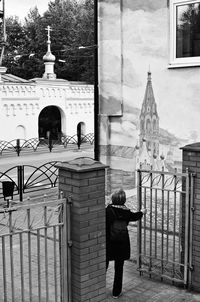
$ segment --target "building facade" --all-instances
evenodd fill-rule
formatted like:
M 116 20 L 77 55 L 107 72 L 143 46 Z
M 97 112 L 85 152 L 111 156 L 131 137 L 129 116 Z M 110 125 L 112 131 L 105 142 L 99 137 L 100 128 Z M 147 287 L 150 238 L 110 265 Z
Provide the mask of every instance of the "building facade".
M 47 52 L 43 58 L 45 67 L 43 78 L 36 78 L 28 81 L 6 73 L 6 67 L 0 67 L 0 141 L 10 141 L 14 139 L 48 138 L 49 134 L 54 139 L 59 139 L 63 136 L 71 136 L 76 135 L 78 127 L 83 135 L 94 132 L 94 92 L 93 85 L 89 85 L 85 83 L 77 82 L 71 82 L 61 79 L 57 79 L 54 70 L 55 56 L 51 53 L 50 44 L 50 29 L 48 28 Z
M 199 95 L 200 61 L 200 31 L 198 25 L 200 21 L 200 1 L 176 0 L 147 0 L 139 1 L 125 0 L 101 0 L 99 4 L 99 24 L 100 96 L 100 160 L 110 166 L 110 191 L 119 186 L 132 190 L 136 185 L 136 170 L 140 163 L 151 165 L 158 169 L 164 168 L 170 171 L 176 168 L 181 170 L 182 160 L 181 146 L 200 140 L 200 121 L 199 117 L 200 107 Z

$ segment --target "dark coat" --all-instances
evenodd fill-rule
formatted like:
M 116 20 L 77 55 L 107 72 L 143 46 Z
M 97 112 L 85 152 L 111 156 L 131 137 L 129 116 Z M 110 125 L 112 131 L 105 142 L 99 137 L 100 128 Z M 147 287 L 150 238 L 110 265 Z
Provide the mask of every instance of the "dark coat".
M 143 214 L 142 212 L 138 212 L 134 213 L 124 206 L 116 206 L 111 204 L 107 206 L 106 211 L 106 257 L 107 261 L 112 260 L 128 260 L 130 257 L 130 239 L 128 235 L 127 238 L 123 243 L 119 242 L 112 242 L 110 239 L 110 229 L 111 225 L 116 218 L 116 217 L 112 210 L 113 209 L 116 214 L 121 217 L 127 222 L 127 226 L 130 221 L 136 221 L 142 218 Z

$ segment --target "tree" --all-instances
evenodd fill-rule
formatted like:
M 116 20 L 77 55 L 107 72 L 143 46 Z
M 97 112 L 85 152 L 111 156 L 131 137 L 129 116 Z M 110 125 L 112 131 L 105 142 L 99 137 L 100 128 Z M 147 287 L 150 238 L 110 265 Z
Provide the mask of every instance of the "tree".
M 94 28 L 93 23 L 93 9 L 94 5 L 93 0 L 87 0 L 83 3 L 76 0 L 55 0 L 49 2 L 48 10 L 41 16 L 38 11 L 37 7 L 29 11 L 29 13 L 23 25 L 19 22 L 17 18 L 6 19 L 8 40 L 9 45 L 6 49 L 6 55 L 4 59 L 4 65 L 8 68 L 8 72 L 11 72 L 16 75 L 28 79 L 35 77 L 41 77 L 44 72 L 44 68 L 43 57 L 47 50 L 47 33 L 45 29 L 49 24 L 52 28 L 51 37 L 51 51 L 56 56 L 55 69 L 58 78 L 70 80 L 79 80 L 92 83 L 94 78 L 93 73 L 93 48 L 79 50 L 78 46 L 85 45 L 83 46 L 93 45 Z M 66 62 L 60 63 L 59 59 Z
M 184 6 L 180 6 L 180 10 L 178 18 L 177 31 L 177 39 L 178 43 L 177 52 L 177 57 L 190 56 L 199 56 L 200 54 L 200 4 L 198 3 L 193 4 L 192 2 L 192 4 L 188 4 Z

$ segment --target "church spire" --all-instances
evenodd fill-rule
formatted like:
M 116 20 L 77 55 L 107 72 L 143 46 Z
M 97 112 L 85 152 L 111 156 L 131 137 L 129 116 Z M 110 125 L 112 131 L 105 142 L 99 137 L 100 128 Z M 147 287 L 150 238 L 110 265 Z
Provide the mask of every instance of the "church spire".
M 44 62 L 45 66 L 45 73 L 43 74 L 43 78 L 48 79 L 54 79 L 56 78 L 56 74 L 54 72 L 55 57 L 51 52 L 51 46 L 50 33 L 52 30 L 50 26 L 46 26 L 48 27 L 44 30 L 47 30 L 47 35 L 48 39 L 47 40 L 47 52 L 43 57 Z
M 155 102 L 155 99 L 153 90 L 152 83 L 151 71 L 149 70 L 147 74 L 147 83 L 144 97 L 143 104 L 143 108 L 144 106 L 146 111 L 149 107 L 146 105 L 149 104 L 152 108 L 152 104 L 156 103 Z
M 147 77 L 148 82 L 151 82 L 151 71 L 149 69 L 148 74 L 148 79 Z
M 140 116 L 140 147 L 143 143 L 145 139 L 148 151 L 149 150 L 151 150 L 151 153 L 157 155 L 159 151 L 159 119 L 157 111 L 157 103 L 156 105 L 152 84 L 151 71 L 149 70 L 147 74 L 147 81 L 145 93 L 142 105 Z

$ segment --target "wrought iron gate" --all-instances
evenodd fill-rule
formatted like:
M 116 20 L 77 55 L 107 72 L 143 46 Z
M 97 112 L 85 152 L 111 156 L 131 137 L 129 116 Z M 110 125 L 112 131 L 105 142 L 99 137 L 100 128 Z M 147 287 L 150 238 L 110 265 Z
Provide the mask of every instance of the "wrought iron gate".
M 38 203 L 27 204 L 6 209 L 0 211 L 0 290 L 1 296 L 4 302 L 25 301 L 67 302 L 71 302 L 70 279 L 71 281 L 70 270 L 70 249 L 68 244 L 70 243 L 70 215 L 68 207 L 70 207 L 65 198 L 51 201 L 45 201 Z
M 140 272 L 147 272 L 150 276 L 155 274 L 161 277 L 161 279 L 167 279 L 187 285 L 191 282 L 191 275 L 192 263 L 191 254 L 192 244 L 191 240 L 192 236 L 193 184 L 193 179 L 194 175 L 189 173 L 178 173 L 175 169 L 174 173 L 165 172 L 164 170 L 160 171 L 147 170 L 139 169 L 137 178 L 138 182 L 138 191 L 137 195 L 139 208 L 147 208 L 148 212 L 138 224 L 138 240 L 137 244 L 138 250 L 137 265 Z

